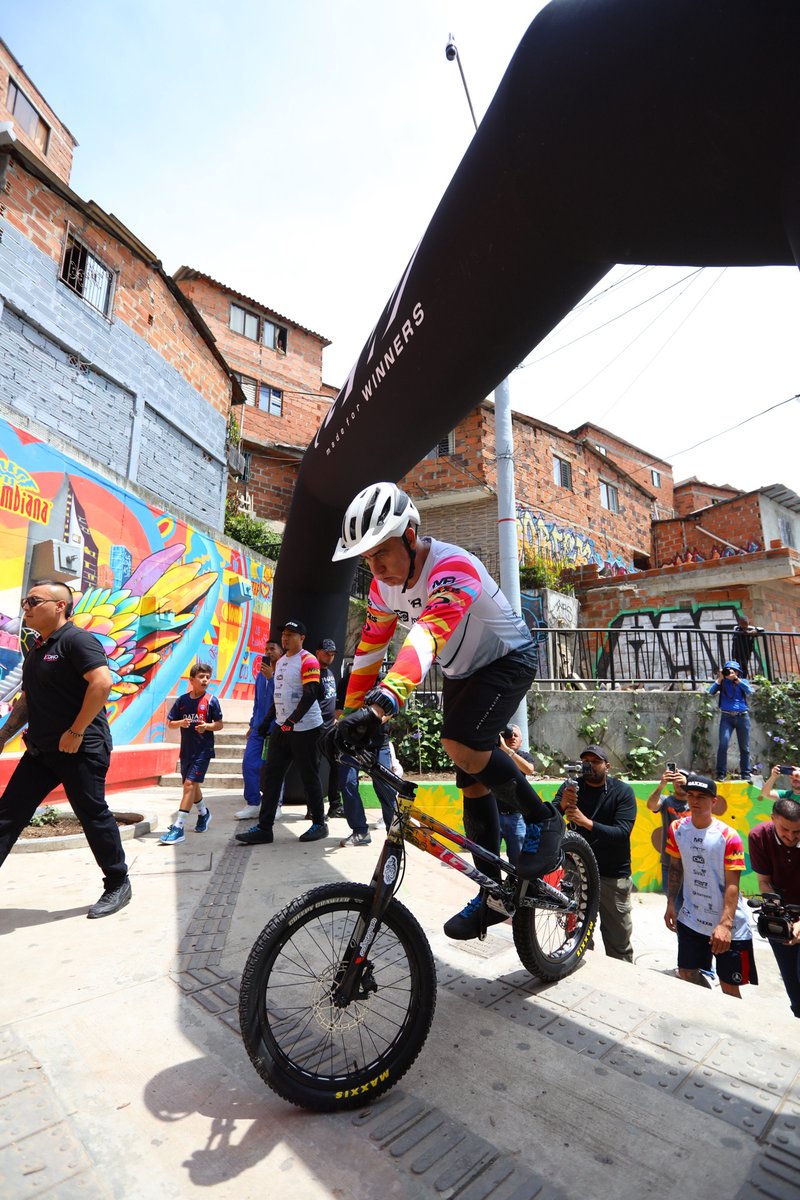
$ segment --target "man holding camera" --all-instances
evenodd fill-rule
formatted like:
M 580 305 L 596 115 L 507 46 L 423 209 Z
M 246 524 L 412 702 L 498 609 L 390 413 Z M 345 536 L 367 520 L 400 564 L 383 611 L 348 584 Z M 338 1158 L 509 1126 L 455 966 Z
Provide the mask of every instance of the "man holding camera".
M 736 731 L 740 760 L 740 777 L 749 782 L 750 778 L 749 751 L 750 721 L 748 699 L 753 690 L 750 684 L 740 677 L 741 667 L 736 659 L 726 660 L 709 690 L 710 695 L 719 694 L 720 720 L 719 738 L 716 767 L 716 778 L 719 782 L 725 779 L 727 772 L 727 753 L 732 734 Z
M 688 773 L 685 786 L 690 813 L 671 825 L 667 837 L 667 851 L 670 857 L 667 906 L 664 923 L 678 936 L 678 973 L 681 979 L 704 987 L 701 974 L 710 970 L 714 958 L 721 989 L 725 994 L 741 998 L 740 985 L 758 983 L 748 911 L 739 889 L 740 874 L 745 870 L 743 845 L 739 833 L 711 814 L 717 792 L 716 783 L 708 777 Z M 683 898 L 679 908 L 677 898 L 682 888 Z
M 581 754 L 582 771 L 578 780 L 568 779 L 558 791 L 554 801 L 569 822 L 589 843 L 597 861 L 600 878 L 599 916 L 601 935 L 607 956 L 629 962 L 633 962 L 631 900 L 632 885 L 630 836 L 636 817 L 636 800 L 633 790 L 628 784 L 610 776 L 608 756 L 602 746 L 590 745 Z
M 751 866 L 758 876 L 760 893 L 776 893 L 784 904 L 800 905 L 800 800 L 785 796 L 775 801 L 772 811 L 772 820 L 758 824 L 749 833 L 749 847 Z M 800 1019 L 800 919 L 790 919 L 790 935 L 786 940 L 768 938 L 785 986 L 793 1015 Z
M 760 793 L 762 798 L 776 800 L 785 798 L 800 801 L 800 767 L 789 765 L 774 765 L 768 778 L 764 780 Z M 782 786 L 778 787 L 778 780 L 783 777 Z

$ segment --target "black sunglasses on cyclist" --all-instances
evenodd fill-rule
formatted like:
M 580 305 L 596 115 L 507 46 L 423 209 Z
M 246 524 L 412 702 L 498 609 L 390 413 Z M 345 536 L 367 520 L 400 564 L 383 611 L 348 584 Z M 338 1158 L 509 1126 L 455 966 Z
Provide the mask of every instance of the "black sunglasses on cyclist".
M 36 607 L 42 603 L 49 602 L 57 602 L 51 597 L 44 597 L 30 596 L 28 597 L 24 597 L 20 602 L 21 607 L 30 609 Z

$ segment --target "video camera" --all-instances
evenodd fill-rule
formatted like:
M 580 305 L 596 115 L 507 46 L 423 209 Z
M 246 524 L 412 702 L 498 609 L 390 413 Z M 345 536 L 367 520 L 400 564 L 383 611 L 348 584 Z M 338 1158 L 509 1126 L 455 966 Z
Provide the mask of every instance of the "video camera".
M 589 764 L 581 760 L 578 761 L 565 763 L 563 768 L 566 780 L 576 782 L 582 776 L 588 773 L 591 769 Z
M 788 942 L 792 936 L 792 927 L 800 915 L 800 905 L 786 905 L 778 894 L 767 893 L 748 899 L 748 906 L 758 910 L 757 923 L 758 932 L 762 937 L 780 942 Z

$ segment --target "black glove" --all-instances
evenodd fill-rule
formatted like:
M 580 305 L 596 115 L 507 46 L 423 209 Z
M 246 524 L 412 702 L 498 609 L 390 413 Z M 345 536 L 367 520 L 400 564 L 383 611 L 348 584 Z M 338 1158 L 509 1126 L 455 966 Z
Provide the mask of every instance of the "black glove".
M 257 731 L 258 736 L 265 739 L 269 734 L 271 724 L 271 720 L 265 720 L 258 726 Z
M 362 749 L 379 744 L 382 739 L 383 720 L 373 712 L 371 708 L 363 707 L 340 719 L 335 729 L 337 746 L 341 749 Z

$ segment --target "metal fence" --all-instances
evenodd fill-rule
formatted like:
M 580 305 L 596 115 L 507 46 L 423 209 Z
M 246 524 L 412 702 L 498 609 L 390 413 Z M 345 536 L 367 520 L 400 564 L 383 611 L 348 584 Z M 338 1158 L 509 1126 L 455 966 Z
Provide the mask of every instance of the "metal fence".
M 701 690 L 707 687 L 725 661 L 735 657 L 732 631 L 672 627 L 665 629 L 623 628 L 533 629 L 532 633 L 539 652 L 538 683 L 561 689 L 582 684 L 614 689 L 644 684 L 655 688 Z M 752 649 L 747 662 L 742 664 L 747 676 L 762 675 L 776 683 L 800 678 L 800 634 L 760 632 L 752 637 Z

